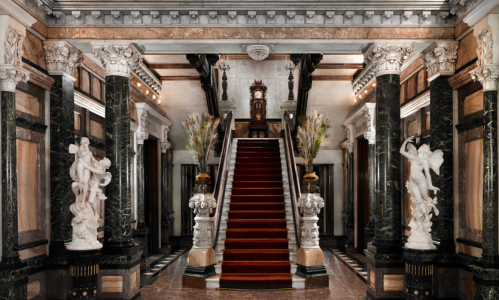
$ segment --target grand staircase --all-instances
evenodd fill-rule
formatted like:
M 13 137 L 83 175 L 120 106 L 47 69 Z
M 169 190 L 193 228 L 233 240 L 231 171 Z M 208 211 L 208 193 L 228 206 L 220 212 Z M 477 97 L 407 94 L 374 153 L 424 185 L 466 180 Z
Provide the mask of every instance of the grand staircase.
M 218 275 L 207 279 L 207 288 L 233 289 L 279 289 L 304 288 L 304 279 L 293 275 L 296 270 L 296 264 L 292 262 L 296 257 L 296 241 L 286 165 L 285 151 L 282 139 L 235 139 L 233 143 L 221 222 L 216 251 L 216 271 Z

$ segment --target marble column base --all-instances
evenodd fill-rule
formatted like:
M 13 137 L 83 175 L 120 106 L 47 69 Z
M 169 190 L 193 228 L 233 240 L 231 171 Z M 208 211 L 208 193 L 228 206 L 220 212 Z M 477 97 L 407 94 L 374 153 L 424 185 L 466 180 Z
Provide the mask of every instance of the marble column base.
M 366 258 L 365 262 L 367 274 L 367 291 L 365 299 L 404 299 L 405 295 L 404 274 L 404 265 L 402 253 L 376 253 L 376 248 L 369 244 L 369 248 L 365 250 Z
M 128 300 L 135 299 L 140 299 L 140 266 L 138 264 L 129 269 L 101 269 L 99 273 L 98 284 L 99 299 L 124 299 Z
M 47 286 L 47 293 L 46 298 L 56 300 L 65 300 L 69 299 L 69 293 L 71 286 L 71 279 L 69 265 L 67 265 L 67 268 L 61 268 L 53 269 L 51 268 L 46 270 Z
M 474 295 L 475 299 L 488 300 L 499 299 L 499 268 L 487 268 L 476 265 L 471 265 L 470 268 L 473 272 L 474 290 Z
M 149 256 L 148 245 L 148 238 L 149 228 L 145 226 L 140 226 L 139 224 L 139 226 L 135 231 L 134 229 L 133 237 L 137 237 L 137 241 L 140 247 L 141 255 L 141 260 L 142 262 L 146 261 Z
M 0 270 L 0 299 L 5 300 L 12 300 L 27 299 L 27 287 L 29 272 L 29 267 L 25 266 L 19 269 L 9 270 L 4 269 Z
M 208 266 L 216 263 L 215 258 L 215 252 L 212 248 L 204 249 L 200 249 L 192 248 L 189 252 L 189 265 L 192 266 Z
M 323 252 L 321 248 L 316 248 L 310 249 L 300 248 L 297 252 L 297 264 L 299 264 L 303 266 L 322 266 L 323 264 Z

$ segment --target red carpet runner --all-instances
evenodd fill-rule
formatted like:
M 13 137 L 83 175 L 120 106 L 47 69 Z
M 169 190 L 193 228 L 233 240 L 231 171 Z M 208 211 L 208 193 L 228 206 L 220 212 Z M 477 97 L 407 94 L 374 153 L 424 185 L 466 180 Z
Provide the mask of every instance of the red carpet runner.
M 225 244 L 225 249 L 223 253 L 222 272 L 220 280 L 220 288 L 239 289 L 275 289 L 292 288 L 292 282 L 286 221 L 285 203 L 279 144 L 277 140 L 258 140 L 239 140 L 237 146 L 237 152 L 231 199 L 228 217 Z

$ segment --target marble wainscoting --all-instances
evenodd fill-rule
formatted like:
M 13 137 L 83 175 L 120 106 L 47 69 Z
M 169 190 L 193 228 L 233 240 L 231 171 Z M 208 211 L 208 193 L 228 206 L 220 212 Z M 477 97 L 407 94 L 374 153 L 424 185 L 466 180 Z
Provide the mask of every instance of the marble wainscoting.
M 329 287 L 304 290 L 283 290 L 269 291 L 247 290 L 243 291 L 231 290 L 213 290 L 182 288 L 182 279 L 183 273 L 188 262 L 188 253 L 184 253 L 181 257 L 165 269 L 162 273 L 158 275 L 159 279 L 151 285 L 141 289 L 142 300 L 178 299 L 186 299 L 192 300 L 201 299 L 205 300 L 210 299 L 235 299 L 239 298 L 250 299 L 270 299 L 277 300 L 300 299 L 325 299 L 348 300 L 363 300 L 365 296 L 366 285 L 357 275 L 341 262 L 339 258 L 326 249 L 323 249 L 324 255 L 324 262 L 329 278 Z
M 248 127 L 250 123 L 251 122 L 235 122 L 236 131 L 236 138 L 249 138 L 249 131 Z M 280 121 L 278 122 L 268 122 L 268 138 L 280 138 L 281 134 L 281 128 L 282 126 Z

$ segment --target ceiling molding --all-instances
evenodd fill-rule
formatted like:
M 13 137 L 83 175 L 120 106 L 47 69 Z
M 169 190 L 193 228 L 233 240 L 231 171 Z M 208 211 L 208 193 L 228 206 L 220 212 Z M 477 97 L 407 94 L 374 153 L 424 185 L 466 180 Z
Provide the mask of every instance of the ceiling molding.
M 427 91 L 427 92 L 412 100 L 408 103 L 404 104 L 401 108 L 400 113 L 401 120 L 402 119 L 412 114 L 420 109 L 429 105 L 430 103 L 430 91 Z

